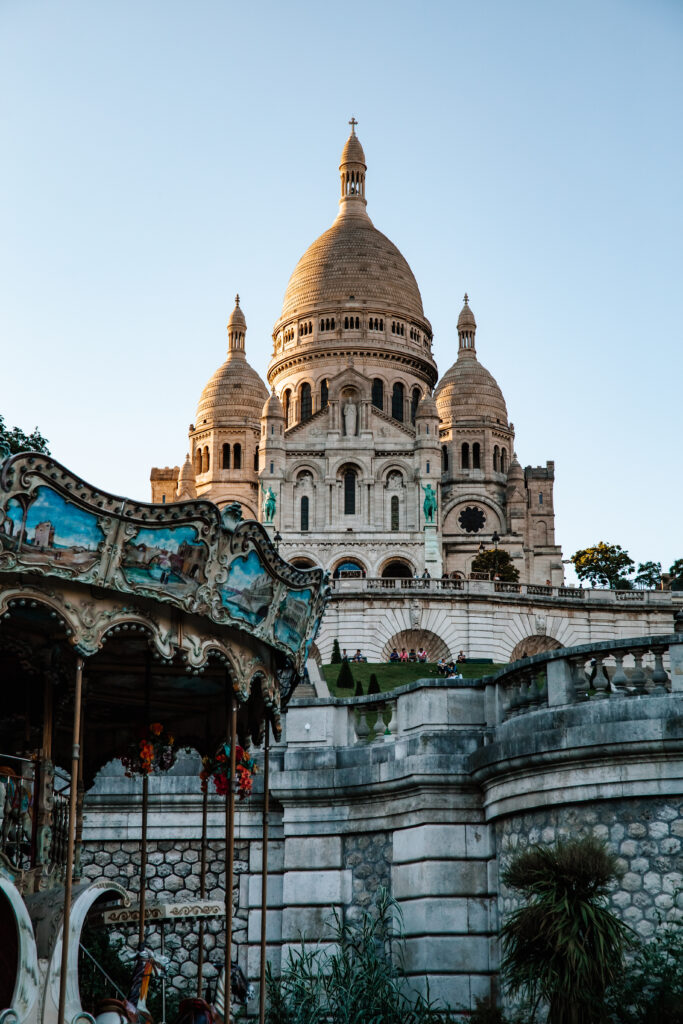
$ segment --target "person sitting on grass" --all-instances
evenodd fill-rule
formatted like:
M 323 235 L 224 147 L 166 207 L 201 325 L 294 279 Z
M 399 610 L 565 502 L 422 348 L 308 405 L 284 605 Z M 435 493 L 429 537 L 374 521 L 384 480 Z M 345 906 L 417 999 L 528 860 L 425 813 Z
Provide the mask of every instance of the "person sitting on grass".
M 409 654 L 409 662 L 414 663 L 418 662 L 417 661 L 417 656 L 416 652 L 414 648 L 411 648 Z
M 457 663 L 459 664 L 464 663 L 468 660 L 463 650 L 460 650 L 457 659 Z
M 399 660 L 399 655 L 397 649 L 393 649 L 389 657 L 389 662 L 393 663 L 394 662 L 398 662 Z
M 365 662 L 368 660 L 362 654 L 360 649 L 357 649 L 351 661 L 358 663 Z
M 448 667 L 446 662 L 444 658 L 439 658 L 436 664 L 437 672 L 442 675 L 446 675 L 448 671 Z
M 406 648 L 405 647 L 401 649 L 400 660 L 403 664 L 404 663 L 408 662 L 408 653 Z
M 417 655 L 418 661 L 421 663 L 427 663 L 427 651 L 422 647 L 418 650 Z
M 449 680 L 462 680 L 462 676 L 457 668 L 455 664 L 450 666 L 449 673 L 446 678 Z

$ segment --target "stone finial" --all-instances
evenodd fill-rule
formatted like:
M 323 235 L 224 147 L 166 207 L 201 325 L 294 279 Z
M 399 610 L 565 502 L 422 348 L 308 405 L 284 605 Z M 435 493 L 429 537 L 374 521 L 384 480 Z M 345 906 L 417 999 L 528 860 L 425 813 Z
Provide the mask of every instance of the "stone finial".
M 354 136 L 355 134 L 355 127 L 358 123 L 358 121 L 352 115 L 352 117 L 349 122 L 348 122 L 351 127 L 351 132 Z

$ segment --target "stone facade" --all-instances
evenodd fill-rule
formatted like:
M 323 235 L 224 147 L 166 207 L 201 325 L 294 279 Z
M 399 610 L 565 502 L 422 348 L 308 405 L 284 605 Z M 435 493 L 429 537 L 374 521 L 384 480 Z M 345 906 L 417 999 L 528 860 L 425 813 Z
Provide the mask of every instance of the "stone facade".
M 339 214 L 331 227 L 308 248 L 292 273 L 273 333 L 273 353 L 267 372 L 271 396 L 244 356 L 246 321 L 238 302 L 228 324 L 229 357 L 204 388 L 190 432 L 186 467 L 151 470 L 153 501 L 180 500 L 193 492 L 222 505 L 238 500 L 248 516 L 265 518 L 282 535 L 281 554 L 298 565 L 318 564 L 334 573 L 387 577 L 468 573 L 481 545 L 497 544 L 511 556 L 525 582 L 562 584 L 562 551 L 555 541 L 553 499 L 554 463 L 522 469 L 514 453 L 514 431 L 499 384 L 476 358 L 476 323 L 467 296 L 457 322 L 458 359 L 440 380 L 432 352 L 432 327 L 424 312 L 419 287 L 406 260 L 393 243 L 375 227 L 367 213 L 365 154 L 353 126 L 340 160 Z M 269 490 L 275 495 L 276 513 L 272 519 L 263 513 L 263 495 Z M 425 487 L 431 488 L 437 504 L 436 515 L 424 511 Z

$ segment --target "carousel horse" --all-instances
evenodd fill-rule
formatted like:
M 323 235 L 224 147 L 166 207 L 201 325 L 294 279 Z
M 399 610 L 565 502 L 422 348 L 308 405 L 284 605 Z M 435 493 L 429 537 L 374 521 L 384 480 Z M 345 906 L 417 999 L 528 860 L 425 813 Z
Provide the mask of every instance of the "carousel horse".
M 169 958 L 156 953 L 144 947 L 135 954 L 133 974 L 128 994 L 125 1000 L 110 998 L 102 1000 L 98 1005 L 95 1024 L 151 1024 L 152 1019 L 146 1004 L 149 985 L 152 977 L 165 976 L 169 963 Z
M 196 998 L 190 998 L 181 1001 L 178 1016 L 173 1024 L 228 1024 L 233 1020 L 232 1015 L 227 1019 L 225 1015 L 225 971 L 223 967 L 218 980 L 214 1001 L 212 1003 L 209 991 L 207 989 L 207 1000 Z M 236 961 L 232 961 L 231 968 L 231 997 L 237 1002 L 243 1005 L 254 996 L 254 986 L 248 983 L 246 977 Z

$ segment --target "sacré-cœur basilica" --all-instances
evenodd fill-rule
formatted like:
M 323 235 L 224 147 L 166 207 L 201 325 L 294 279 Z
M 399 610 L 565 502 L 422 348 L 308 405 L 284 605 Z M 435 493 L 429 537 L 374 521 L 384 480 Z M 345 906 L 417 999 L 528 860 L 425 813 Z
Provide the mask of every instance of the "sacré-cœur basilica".
M 238 500 L 246 516 L 271 521 L 282 538 L 280 553 L 299 566 L 320 565 L 338 578 L 410 578 L 428 571 L 432 577 L 466 576 L 482 543 L 491 548 L 494 533 L 514 561 L 523 582 L 563 584 L 561 549 L 555 544 L 553 501 L 554 464 L 523 469 L 516 458 L 514 429 L 499 385 L 477 357 L 475 316 L 466 297 L 457 322 L 458 358 L 440 379 L 432 352 L 432 327 L 424 312 L 419 287 L 406 260 L 393 243 L 375 227 L 367 212 L 365 155 L 353 125 L 339 164 L 341 191 L 337 220 L 304 252 L 289 281 L 280 315 L 273 328 L 273 354 L 267 371 L 268 388 L 247 361 L 245 349 L 246 319 L 238 300 L 228 322 L 228 355 L 204 388 L 189 433 L 189 453 L 182 469 L 152 469 L 152 499 L 164 503 L 202 496 L 221 506 Z M 425 497 L 434 494 L 437 514 L 425 515 Z M 274 496 L 274 514 L 267 514 L 264 497 Z

